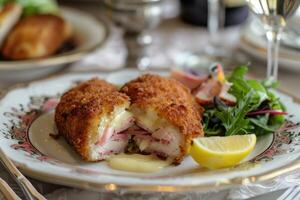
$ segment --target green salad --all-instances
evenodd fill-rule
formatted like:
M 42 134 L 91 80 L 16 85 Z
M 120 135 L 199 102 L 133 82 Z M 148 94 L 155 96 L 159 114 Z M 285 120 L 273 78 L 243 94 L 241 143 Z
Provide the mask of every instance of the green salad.
M 203 118 L 205 136 L 225 136 L 247 134 L 256 134 L 257 136 L 272 133 L 284 123 L 286 113 L 286 108 L 272 90 L 279 85 L 277 83 L 269 81 L 260 81 L 252 79 L 247 79 L 246 75 L 249 69 L 245 66 L 241 66 L 236 68 L 226 79 L 231 85 L 229 93 L 236 97 L 236 106 L 228 106 L 218 97 L 214 97 L 213 105 L 205 106 L 205 112 Z
M 23 6 L 23 16 L 25 16 L 42 13 L 48 13 L 57 14 L 59 9 L 58 6 L 57 2 L 54 0 L 0 0 L 0 6 L 2 6 L 6 4 L 7 3 L 15 2 Z

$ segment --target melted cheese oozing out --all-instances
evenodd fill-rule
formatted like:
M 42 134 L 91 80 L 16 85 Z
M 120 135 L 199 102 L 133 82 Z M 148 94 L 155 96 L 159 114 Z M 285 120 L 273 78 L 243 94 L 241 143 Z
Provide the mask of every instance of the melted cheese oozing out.
M 179 155 L 181 150 L 179 145 L 183 145 L 184 140 L 183 136 L 178 129 L 161 117 L 159 117 L 155 111 L 151 109 L 143 110 L 138 108 L 134 108 L 131 110 L 135 117 L 137 125 L 151 133 L 153 138 L 160 139 L 170 142 L 166 144 L 154 141 L 150 141 L 148 137 L 148 139 L 139 138 L 135 138 L 135 141 L 139 147 L 140 150 L 148 153 L 155 152 L 160 152 L 166 154 L 169 158 L 173 158 Z
M 128 122 L 128 119 L 133 117 L 133 115 L 129 112 L 125 110 L 124 110 L 121 112 L 117 115 L 116 115 L 114 119 L 112 120 L 111 125 L 115 130 L 117 130 L 121 129 L 124 124 Z
M 161 160 L 157 158 L 150 155 L 130 154 L 132 155 L 126 154 L 118 154 L 120 155 L 115 155 L 110 157 L 108 161 L 110 167 L 114 169 L 125 171 L 136 172 L 146 173 L 155 172 L 159 171 L 166 167 L 170 165 L 170 162 Z
M 121 150 L 119 149 L 124 149 L 127 143 L 127 140 L 121 141 L 116 141 L 110 140 L 106 141 L 105 140 L 103 145 L 98 145 L 99 140 L 106 136 L 102 135 L 104 134 L 107 128 L 111 128 L 113 131 L 117 130 L 117 131 L 121 129 L 124 125 L 124 124 L 128 123 L 128 120 L 133 117 L 131 113 L 125 110 L 125 107 L 122 107 L 115 109 L 113 113 L 109 116 L 102 116 L 98 127 L 98 132 L 96 136 L 96 140 L 91 140 L 91 146 L 92 150 L 90 152 L 92 158 L 97 159 L 100 157 L 99 152 L 106 152 L 111 151 L 118 152 Z M 113 135 L 107 135 L 108 138 L 112 136 Z
M 112 115 L 111 114 L 111 118 L 107 117 L 102 117 L 99 124 L 98 131 L 99 134 L 102 135 L 104 131 L 108 126 L 113 129 L 116 130 L 120 129 L 124 124 L 125 123 L 127 123 L 128 119 L 132 117 L 133 115 L 129 112 L 124 109 L 125 108 L 119 108 L 121 109 L 116 109 Z
M 139 126 L 146 130 L 150 132 L 154 132 L 155 131 L 159 128 L 164 127 L 166 124 L 165 120 L 162 120 L 164 119 L 158 117 L 156 112 L 150 109 L 149 109 L 145 111 L 137 109 L 133 109 L 132 112 L 133 112 Z

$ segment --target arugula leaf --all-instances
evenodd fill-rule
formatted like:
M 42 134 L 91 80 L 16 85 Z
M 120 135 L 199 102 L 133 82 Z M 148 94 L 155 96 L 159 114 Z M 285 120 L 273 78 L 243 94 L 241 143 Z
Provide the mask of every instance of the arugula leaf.
M 264 87 L 268 89 L 272 88 L 275 89 L 279 87 L 280 85 L 281 84 L 277 81 L 272 80 L 274 79 L 265 79 L 267 80 L 263 80 L 262 83 Z
M 247 94 L 251 89 L 251 88 L 243 78 L 238 78 L 239 77 L 235 78 L 232 78 L 231 81 L 232 85 L 229 91 L 229 93 L 230 93 L 236 97 L 238 99 L 242 99 L 246 93 Z
M 256 134 L 258 135 L 262 135 L 274 132 L 275 130 L 276 129 L 268 124 L 269 120 L 269 115 L 262 115 L 264 116 L 260 116 L 256 118 L 249 118 L 249 119 L 253 126 Z
M 258 81 L 253 79 L 247 80 L 246 80 L 245 76 L 248 70 L 248 68 L 244 66 L 240 66 L 242 67 L 237 67 L 232 73 L 228 80 L 233 84 L 231 88 L 230 93 L 234 95 L 237 99 L 242 99 L 250 90 L 254 91 L 253 95 L 256 97 L 252 99 L 258 104 L 260 104 L 264 101 L 268 99 L 268 96 L 266 88 Z
M 216 109 L 208 108 L 204 109 L 206 110 L 203 116 L 203 123 L 204 131 L 207 137 L 208 136 L 213 136 L 222 135 L 225 131 L 224 129 L 219 122 L 221 121 L 217 119 L 215 115 Z
M 252 79 L 253 80 L 247 80 L 248 85 L 256 91 L 256 93 L 259 97 L 260 98 L 259 103 L 260 104 L 264 101 L 268 99 L 269 97 L 267 93 L 267 91 L 263 85 L 256 80 Z
M 225 135 L 227 136 L 231 135 L 242 134 L 247 134 L 248 132 L 247 130 L 251 129 L 251 127 L 249 124 L 250 120 L 246 118 L 246 114 L 250 111 L 255 107 L 258 105 L 253 104 L 253 90 L 250 90 L 247 94 L 243 99 L 238 101 L 238 103 L 236 107 L 230 107 L 224 108 L 220 111 L 218 111 L 214 114 L 222 121 L 222 124 L 224 127 L 226 131 Z
M 210 128 L 204 126 L 204 131 L 206 136 L 223 136 L 223 134 L 225 131 L 221 128 L 218 127 Z
M 286 111 L 286 108 L 280 100 L 275 94 L 270 91 L 268 93 L 270 101 L 269 104 L 270 108 L 276 110 Z M 276 126 L 276 125 L 279 126 L 284 122 L 285 118 L 285 116 L 283 115 L 275 115 L 270 117 L 269 124 Z
M 249 93 L 250 90 L 253 89 L 250 84 L 249 84 L 245 78 L 246 73 L 248 72 L 248 68 L 246 66 L 236 67 L 235 69 L 230 76 L 229 75 L 228 81 L 232 83 L 232 85 L 229 92 L 233 95 L 238 99 L 243 99 L 246 94 Z
M 231 79 L 238 78 L 244 79 L 245 76 L 248 72 L 248 67 L 246 66 L 239 66 L 241 67 L 236 67 L 229 77 L 228 76 L 228 81 L 232 82 L 233 80 Z
M 216 103 L 215 107 L 206 108 L 203 119 L 204 125 L 204 131 L 207 136 L 216 136 L 214 135 L 224 136 L 255 133 L 257 135 L 262 135 L 272 133 L 284 122 L 285 118 L 283 115 L 277 115 L 263 114 L 255 116 L 247 116 L 248 112 L 264 109 L 280 110 L 285 111 L 286 109 L 278 97 L 269 90 L 271 87 L 275 87 L 278 83 L 265 81 L 261 82 L 253 79 L 246 79 L 245 75 L 248 71 L 247 66 L 242 66 L 236 68 L 227 79 L 232 85 L 229 91 L 230 94 L 234 95 L 237 99 L 237 105 L 233 107 L 219 106 Z

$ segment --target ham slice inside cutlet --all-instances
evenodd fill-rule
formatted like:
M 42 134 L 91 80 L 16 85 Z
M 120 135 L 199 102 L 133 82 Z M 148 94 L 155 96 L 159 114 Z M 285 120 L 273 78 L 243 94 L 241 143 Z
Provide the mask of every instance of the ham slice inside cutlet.
M 140 151 L 144 153 L 157 155 L 159 157 L 167 159 L 175 164 L 179 164 L 187 153 L 191 140 L 195 137 L 203 136 L 203 129 L 201 123 L 201 116 L 203 109 L 196 102 L 189 89 L 176 80 L 148 74 L 149 75 L 144 75 L 126 84 L 121 90 L 121 91 L 129 96 L 132 104 L 129 110 L 134 116 L 137 126 L 140 127 L 140 131 L 135 130 L 134 135 L 129 128 L 128 133 L 133 135 L 133 139 L 138 146 Z
M 73 146 L 75 150 L 84 160 L 91 161 L 96 161 L 108 158 L 110 155 L 119 153 L 124 151 L 129 139 L 129 135 L 123 132 L 128 128 L 133 125 L 134 119 L 131 113 L 127 111 L 130 105 L 128 96 L 119 92 L 116 87 L 102 80 L 96 79 L 92 79 L 79 85 L 65 93 L 61 98 L 55 112 L 55 120 L 59 133 Z

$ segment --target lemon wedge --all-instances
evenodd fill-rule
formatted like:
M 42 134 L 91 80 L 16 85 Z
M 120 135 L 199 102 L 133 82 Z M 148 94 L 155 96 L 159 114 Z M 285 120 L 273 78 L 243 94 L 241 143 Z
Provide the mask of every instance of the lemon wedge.
M 197 138 L 193 139 L 192 144 L 190 150 L 190 154 L 196 162 L 202 166 L 212 169 L 231 167 L 237 164 L 248 155 L 251 153 L 255 146 L 256 142 L 256 137 L 253 133 L 249 135 L 239 135 L 223 137 L 205 137 Z

